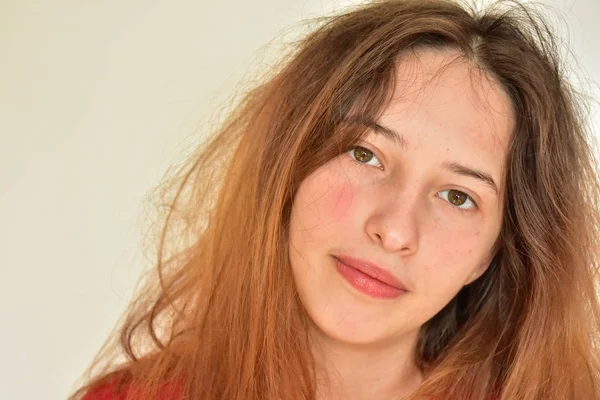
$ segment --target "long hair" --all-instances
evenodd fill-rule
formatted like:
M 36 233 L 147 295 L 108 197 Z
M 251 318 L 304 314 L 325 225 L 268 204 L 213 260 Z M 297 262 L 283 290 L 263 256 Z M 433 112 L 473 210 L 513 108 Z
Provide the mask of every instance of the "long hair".
M 482 11 L 444 0 L 375 1 L 324 19 L 259 84 L 248 91 L 221 126 L 164 185 L 170 197 L 159 242 L 156 267 L 124 315 L 117 332 L 99 354 L 82 388 L 72 398 L 79 398 L 86 391 L 110 381 L 134 385 L 150 399 L 170 384 L 190 399 L 300 400 L 316 398 L 316 375 L 307 334 L 308 319 L 299 300 L 289 264 L 287 244 L 290 213 L 296 191 L 307 175 L 354 144 L 365 131 L 345 123 L 354 110 L 375 120 L 388 103 L 394 88 L 398 59 L 416 48 L 455 49 L 472 65 L 496 79 L 511 98 L 516 122 L 508 152 L 503 223 L 492 263 L 482 277 L 459 292 L 453 300 L 421 329 L 416 358 L 425 380 L 409 399 L 456 399 L 583 400 L 600 399 L 600 367 L 598 341 L 600 318 L 598 287 L 600 185 L 593 139 L 586 127 L 586 107 L 566 79 L 557 40 L 539 12 L 514 2 L 495 4 Z

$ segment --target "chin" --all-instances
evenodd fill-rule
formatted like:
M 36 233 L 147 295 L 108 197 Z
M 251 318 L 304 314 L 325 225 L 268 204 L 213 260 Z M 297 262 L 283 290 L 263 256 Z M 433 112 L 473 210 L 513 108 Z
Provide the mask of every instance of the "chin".
M 357 346 L 365 346 L 388 342 L 398 337 L 403 330 L 401 326 L 395 326 L 393 319 L 373 310 L 373 305 L 366 304 L 346 293 L 330 293 L 329 299 L 323 299 L 312 304 L 305 302 L 305 308 L 311 320 L 313 327 L 317 334 L 341 344 Z
M 373 346 L 389 342 L 393 338 L 380 332 L 376 332 L 366 327 L 334 326 L 329 326 L 317 325 L 315 322 L 314 326 L 318 331 L 317 333 L 328 340 L 336 342 L 342 345 L 351 346 L 359 346 L 364 347 Z

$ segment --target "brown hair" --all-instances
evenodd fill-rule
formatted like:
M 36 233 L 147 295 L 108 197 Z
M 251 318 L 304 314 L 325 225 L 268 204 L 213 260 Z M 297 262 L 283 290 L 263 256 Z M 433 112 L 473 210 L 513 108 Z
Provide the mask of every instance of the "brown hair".
M 158 250 L 158 277 L 150 276 L 125 315 L 119 335 L 108 342 L 96 361 L 96 374 L 72 398 L 111 379 L 137 383 L 151 399 L 165 383 L 174 381 L 191 399 L 315 399 L 315 373 L 306 331 L 307 320 L 296 291 L 290 269 L 286 241 L 291 207 L 298 185 L 307 175 L 354 143 L 364 133 L 359 129 L 338 129 L 353 109 L 375 120 L 393 93 L 398 56 L 419 47 L 459 50 L 472 64 L 500 82 L 513 102 L 516 124 L 508 156 L 504 217 L 495 258 L 483 277 L 465 288 L 422 329 L 416 358 L 426 378 L 410 399 L 438 398 L 467 399 L 497 398 L 527 400 L 600 399 L 598 340 L 600 321 L 598 290 L 599 230 L 599 185 L 592 139 L 585 127 L 585 108 L 566 81 L 559 48 L 549 27 L 534 10 L 514 2 L 500 3 L 480 12 L 445 0 L 376 1 L 323 20 L 269 76 L 245 96 L 218 131 L 165 186 L 172 191 Z M 115 353 L 122 349 L 127 359 L 115 366 Z

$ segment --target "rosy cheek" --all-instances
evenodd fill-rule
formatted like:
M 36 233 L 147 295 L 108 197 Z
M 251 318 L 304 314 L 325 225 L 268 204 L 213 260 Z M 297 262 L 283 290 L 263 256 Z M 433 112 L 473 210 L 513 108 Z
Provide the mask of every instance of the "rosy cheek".
M 341 184 L 330 187 L 320 201 L 320 205 L 322 210 L 323 216 L 329 220 L 338 220 L 344 217 L 351 207 L 355 195 L 353 187 L 347 183 L 345 184 Z

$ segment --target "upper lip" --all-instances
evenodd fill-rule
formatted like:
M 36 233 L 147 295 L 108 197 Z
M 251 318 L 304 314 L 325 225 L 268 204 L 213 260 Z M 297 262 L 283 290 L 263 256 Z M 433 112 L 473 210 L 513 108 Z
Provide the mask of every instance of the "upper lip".
M 386 270 L 368 261 L 355 258 L 343 255 L 339 255 L 334 257 L 344 264 L 350 267 L 358 270 L 378 280 L 401 290 L 408 291 L 404 283 Z

